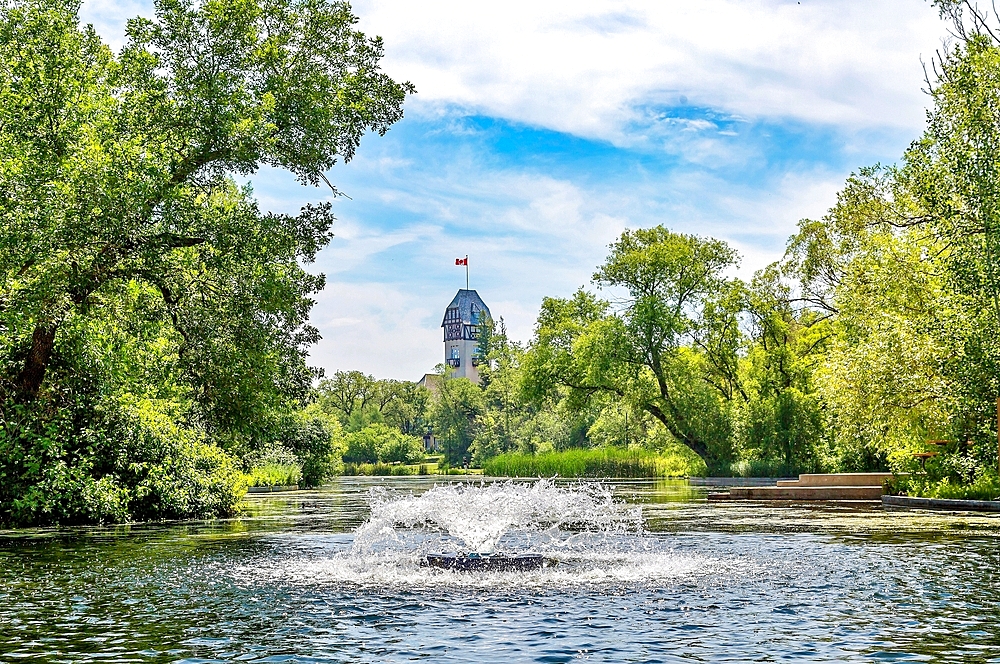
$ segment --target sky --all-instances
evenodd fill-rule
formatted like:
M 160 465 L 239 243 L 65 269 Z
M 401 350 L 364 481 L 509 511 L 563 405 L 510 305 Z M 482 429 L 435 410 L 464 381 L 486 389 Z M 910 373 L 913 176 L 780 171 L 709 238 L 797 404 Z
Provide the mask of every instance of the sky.
M 362 31 L 385 39 L 384 70 L 397 80 L 413 82 L 418 91 L 405 101 L 405 117 L 384 136 L 368 135 L 352 161 L 338 164 L 326 175 L 347 196 L 334 199 L 335 237 L 309 269 L 326 274 L 328 286 L 316 298 L 312 319 L 324 338 L 311 352 L 311 363 L 327 370 L 360 370 L 381 378 L 416 380 L 443 360 L 441 318 L 456 290 L 465 287 L 465 272 L 454 260 L 469 255 L 471 283 L 514 339 L 529 341 L 542 297 L 566 297 L 588 282 L 623 229 L 664 225 L 675 231 L 725 239 L 740 252 L 742 277 L 780 258 L 799 219 L 822 217 L 848 175 L 863 165 L 894 163 L 922 130 L 928 103 L 923 69 L 948 32 L 932 6 L 921 0 L 770 0 L 530 1 L 360 0 L 352 4 Z M 287 173 L 266 168 L 250 178 L 263 210 L 294 213 L 305 203 L 329 200 L 329 190 L 301 186 Z M 127 17 L 153 14 L 152 3 L 144 0 L 85 0 L 80 13 L 112 47 L 121 47 Z

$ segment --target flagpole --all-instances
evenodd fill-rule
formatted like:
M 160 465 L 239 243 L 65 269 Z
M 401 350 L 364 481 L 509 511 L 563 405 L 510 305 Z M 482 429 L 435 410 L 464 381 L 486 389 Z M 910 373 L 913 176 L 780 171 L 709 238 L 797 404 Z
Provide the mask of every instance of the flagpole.
M 469 290 L 469 272 L 468 255 L 466 255 L 465 260 L 465 264 L 467 276 L 467 286 L 466 290 Z

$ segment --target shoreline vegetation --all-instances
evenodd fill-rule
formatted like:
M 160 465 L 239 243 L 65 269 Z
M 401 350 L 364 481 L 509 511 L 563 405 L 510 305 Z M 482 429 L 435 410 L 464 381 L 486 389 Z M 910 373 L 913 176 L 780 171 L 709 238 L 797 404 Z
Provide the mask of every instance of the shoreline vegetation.
M 692 455 L 678 454 L 664 454 L 649 450 L 614 448 L 554 451 L 538 454 L 512 453 L 501 454 L 486 461 L 483 465 L 483 474 L 498 477 L 517 477 L 524 478 L 557 476 L 567 478 L 675 478 L 693 476 L 704 476 L 707 470 L 703 461 Z
M 782 258 L 745 280 L 734 277 L 740 255 L 724 240 L 674 232 L 665 225 L 624 230 L 586 287 L 542 300 L 531 340 L 510 340 L 502 318 L 477 322 L 479 384 L 451 376 L 444 364 L 432 386 L 308 366 L 308 352 L 320 337 L 308 318 L 325 278 L 306 269 L 333 237 L 330 202 L 304 206 L 297 215 L 267 213 L 239 179 L 265 166 L 283 167 L 306 184 L 331 186 L 323 173 L 400 120 L 412 84 L 395 82 L 380 70 L 383 44 L 358 32 L 349 4 L 325 0 L 229 0 L 183 3 L 155 0 L 155 18 L 129 21 L 125 48 L 116 54 L 79 17 L 75 0 L 12 0 L 0 6 L 0 191 L 0 524 L 7 526 L 125 522 L 234 515 L 248 486 L 317 485 L 340 473 L 464 472 L 465 467 L 506 475 L 542 476 L 795 475 L 800 473 L 886 471 L 916 474 L 893 490 L 930 497 L 997 497 L 1000 363 L 1000 39 L 956 0 L 935 0 L 956 38 L 935 56 L 926 128 L 894 165 L 859 167 L 822 217 L 800 220 Z M 441 453 L 433 468 L 425 456 L 429 448 Z

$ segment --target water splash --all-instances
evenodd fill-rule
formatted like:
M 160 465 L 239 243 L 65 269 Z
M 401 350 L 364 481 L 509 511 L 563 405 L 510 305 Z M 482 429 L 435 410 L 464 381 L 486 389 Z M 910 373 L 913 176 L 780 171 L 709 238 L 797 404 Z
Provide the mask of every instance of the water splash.
M 357 530 L 354 545 L 355 552 L 370 552 L 400 544 L 429 544 L 444 545 L 462 552 L 490 553 L 499 550 L 521 549 L 526 545 L 563 548 L 588 535 L 604 536 L 643 533 L 641 510 L 615 499 L 610 488 L 602 484 L 584 484 L 561 488 L 552 480 L 544 479 L 533 483 L 508 481 L 488 484 L 438 486 L 418 496 L 393 494 L 382 488 L 371 489 L 369 496 L 371 514 L 369 520 Z
M 369 491 L 370 517 L 352 536 L 322 535 L 313 541 L 315 547 L 309 556 L 269 557 L 250 569 L 236 570 L 237 576 L 270 584 L 277 578 L 298 586 L 436 589 L 443 587 L 469 590 L 592 587 L 648 584 L 656 587 L 698 579 L 719 578 L 752 573 L 744 564 L 705 555 L 675 550 L 670 540 L 645 530 L 640 506 L 628 505 L 613 495 L 612 487 L 596 482 L 557 486 L 551 479 L 532 482 L 507 481 L 490 483 L 438 485 L 419 495 L 376 488 Z M 557 564 L 540 570 L 468 573 L 424 567 L 420 563 L 425 554 L 448 551 L 468 552 L 540 553 Z

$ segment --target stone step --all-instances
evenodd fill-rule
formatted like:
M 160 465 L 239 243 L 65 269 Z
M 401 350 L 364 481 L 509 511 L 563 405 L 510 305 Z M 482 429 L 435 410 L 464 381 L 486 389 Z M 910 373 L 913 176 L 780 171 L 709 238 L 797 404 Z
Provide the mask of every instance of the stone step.
M 880 500 L 883 493 L 883 486 L 822 486 L 762 487 L 734 487 L 729 490 L 729 500 L 735 500 L 870 500 L 875 501 Z
M 893 473 L 883 472 L 873 473 L 850 473 L 828 474 L 801 474 L 797 480 L 777 480 L 777 487 L 822 487 L 831 486 L 844 487 L 859 486 L 864 487 L 881 486 L 885 480 L 893 477 Z

